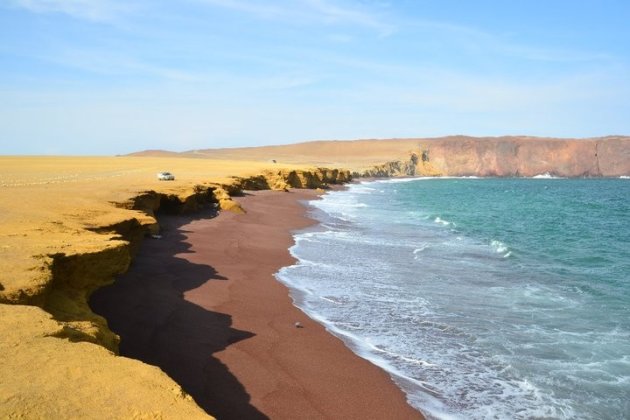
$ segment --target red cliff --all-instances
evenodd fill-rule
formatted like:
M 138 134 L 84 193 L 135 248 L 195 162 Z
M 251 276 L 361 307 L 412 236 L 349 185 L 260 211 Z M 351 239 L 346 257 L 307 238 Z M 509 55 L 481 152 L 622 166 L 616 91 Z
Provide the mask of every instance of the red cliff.
M 440 139 L 417 140 L 417 175 L 432 175 L 436 174 L 460 176 L 521 176 L 528 177 L 544 174 L 565 177 L 614 177 L 630 174 L 630 137 L 613 137 L 594 139 L 573 140 L 518 137 L 484 138 L 460 137 L 449 137 Z

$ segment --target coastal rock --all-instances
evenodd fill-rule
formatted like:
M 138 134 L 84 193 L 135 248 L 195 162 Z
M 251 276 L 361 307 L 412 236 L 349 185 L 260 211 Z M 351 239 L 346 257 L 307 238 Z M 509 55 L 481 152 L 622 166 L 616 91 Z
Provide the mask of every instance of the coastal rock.
M 51 289 L 43 306 L 46 311 L 53 315 L 54 319 L 64 323 L 64 336 L 72 341 L 86 341 L 102 345 L 112 351 L 118 353 L 119 338 L 108 329 L 106 320 L 92 312 L 88 304 L 89 297 L 93 291 L 105 285 L 112 283 L 115 275 L 123 273 L 127 270 L 131 260 L 129 242 L 125 241 L 112 239 L 106 248 L 96 252 L 68 254 L 62 253 L 50 255 L 51 261 L 50 267 L 53 280 Z
M 615 137 L 611 137 L 603 141 L 597 142 L 595 152 L 597 159 L 597 167 L 602 176 L 611 177 L 627 176 L 630 175 L 630 142 L 627 138 Z
M 289 170 L 285 169 L 271 170 L 264 171 L 261 175 L 245 178 L 236 178 L 236 182 L 242 190 L 264 190 L 268 189 L 277 190 L 287 190 L 290 188 L 327 188 L 329 184 L 341 184 L 351 181 L 351 176 L 350 171 L 337 169 L 323 168 L 315 168 L 306 170 Z
M 251 191 L 259 190 L 263 190 L 270 189 L 270 185 L 267 173 L 263 174 L 245 178 L 235 177 L 236 183 L 242 190 L 253 190 Z
M 4 357 L 0 367 L 1 384 L 0 389 L 0 418 L 180 418 L 203 419 L 209 418 L 180 387 L 158 368 L 133 360 L 120 357 L 100 346 L 88 343 L 68 343 L 65 325 L 52 319 L 50 315 L 40 308 L 32 306 L 0 304 L 0 336 L 0 353 Z
M 233 200 L 230 195 L 225 189 L 221 187 L 217 187 L 213 192 L 214 197 L 217 201 L 221 209 L 229 211 L 236 213 L 245 213 L 244 209 L 240 205 L 240 204 Z
M 201 174 L 207 174 L 206 163 L 182 162 L 178 174 L 196 164 L 196 177 L 186 180 L 185 174 L 173 184 L 159 184 L 154 177 L 155 170 L 136 159 L 17 158 L 4 157 L 0 190 L 3 222 L 0 227 L 0 333 L 3 337 L 0 344 L 3 361 L 0 365 L 0 418 L 208 418 L 176 383 L 158 369 L 136 361 L 116 356 L 120 338 L 110 330 L 105 319 L 92 312 L 88 300 L 96 289 L 111 283 L 118 274 L 125 272 L 145 237 L 159 237 L 160 229 L 156 217 L 162 214 L 186 214 L 205 209 L 244 211 L 232 197 L 242 194 L 244 187 L 286 189 L 293 169 L 261 173 L 243 182 L 225 175 L 214 178 L 211 184 Z M 314 185 L 339 182 L 347 177 L 343 171 L 295 170 L 296 177 Z M 249 163 L 239 164 L 237 173 L 251 173 Z M 157 189 L 143 190 L 149 185 Z
M 544 174 L 561 177 L 616 177 L 630 174 L 630 137 L 610 137 L 594 139 L 573 140 L 520 137 L 478 138 L 460 136 L 436 139 L 425 139 L 397 141 L 415 148 L 407 153 L 409 157 L 377 165 L 356 174 L 369 177 L 412 176 L 467 176 L 490 177 L 531 177 Z
M 409 159 L 404 161 L 402 160 L 390 161 L 380 165 L 375 166 L 362 172 L 355 173 L 355 176 L 359 177 L 391 177 L 414 176 L 418 173 L 418 156 L 414 153 L 410 153 Z M 439 173 L 435 174 L 439 176 Z

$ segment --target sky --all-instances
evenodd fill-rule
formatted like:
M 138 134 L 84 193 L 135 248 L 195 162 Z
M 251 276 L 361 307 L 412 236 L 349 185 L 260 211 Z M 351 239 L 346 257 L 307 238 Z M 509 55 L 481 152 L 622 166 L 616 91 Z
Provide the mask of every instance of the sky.
M 279 144 L 322 139 L 433 137 L 457 134 L 480 136 L 521 135 L 564 137 L 587 137 L 630 133 L 630 3 L 626 0 L 539 0 L 517 1 L 466 0 L 270 0 L 0 0 L 0 154 L 41 154 L 114 155 L 148 149 L 185 150 Z

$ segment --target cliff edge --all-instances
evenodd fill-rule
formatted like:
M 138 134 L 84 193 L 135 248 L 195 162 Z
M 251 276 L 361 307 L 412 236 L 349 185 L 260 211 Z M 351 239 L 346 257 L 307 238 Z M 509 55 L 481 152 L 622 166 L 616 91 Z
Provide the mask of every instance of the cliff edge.
M 468 176 L 529 177 L 546 174 L 562 177 L 607 177 L 630 176 L 630 136 L 613 136 L 579 139 L 548 138 L 525 136 L 481 137 L 461 136 L 449 136 L 438 138 L 374 139 L 343 141 L 314 141 L 295 144 L 249 148 L 217 149 L 198 150 L 176 153 L 176 156 L 217 159 L 233 159 L 237 158 L 264 161 L 271 159 L 284 163 L 309 162 L 316 165 L 349 168 L 357 175 L 374 176 Z M 154 152 L 148 151 L 135 154 L 149 156 Z
M 0 212 L 2 220 L 0 227 L 0 332 L 0 350 L 4 357 L 0 370 L 0 418 L 209 418 L 181 387 L 159 369 L 141 362 L 117 356 L 119 339 L 108 327 L 106 320 L 91 311 L 88 301 L 93 291 L 114 281 L 115 276 L 126 271 L 145 236 L 160 234 L 157 218 L 160 213 L 183 214 L 204 209 L 245 212 L 231 197 L 243 193 L 244 189 L 318 188 L 351 179 L 348 171 L 294 167 L 275 168 L 248 162 L 207 164 L 180 159 L 80 158 L 40 158 L 0 157 Z M 166 183 L 156 181 L 155 173 L 165 167 L 174 169 L 181 179 Z
M 611 137 L 595 139 L 572 140 L 511 137 L 483 139 L 462 136 L 449 138 L 406 141 L 407 156 L 355 172 L 355 176 L 466 176 L 489 177 L 533 177 L 539 175 L 573 178 L 578 177 L 615 177 L 630 175 L 630 137 Z

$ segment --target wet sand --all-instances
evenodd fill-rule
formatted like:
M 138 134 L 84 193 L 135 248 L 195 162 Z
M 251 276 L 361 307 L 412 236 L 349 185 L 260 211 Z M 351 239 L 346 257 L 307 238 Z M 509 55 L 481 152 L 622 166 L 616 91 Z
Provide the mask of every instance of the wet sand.
M 352 353 L 342 342 L 293 306 L 287 288 L 273 277 L 280 267 L 292 264 L 294 260 L 287 251 L 293 243 L 291 232 L 312 225 L 313 221 L 305 216 L 305 206 L 299 202 L 315 197 L 316 193 L 310 190 L 294 190 L 289 193 L 266 191 L 256 192 L 237 199 L 248 212 L 243 215 L 226 212 L 215 218 L 171 216 L 161 218 L 163 238 L 146 240 L 128 273 L 118 278 L 115 284 L 97 291 L 90 302 L 93 310 L 107 318 L 110 326 L 121 338 L 121 354 L 159 366 L 182 386 L 203 409 L 220 419 L 306 419 L 329 418 L 358 419 L 403 419 L 422 418 L 421 414 L 408 405 L 404 395 L 384 371 Z M 303 328 L 295 328 L 295 322 L 300 322 Z

